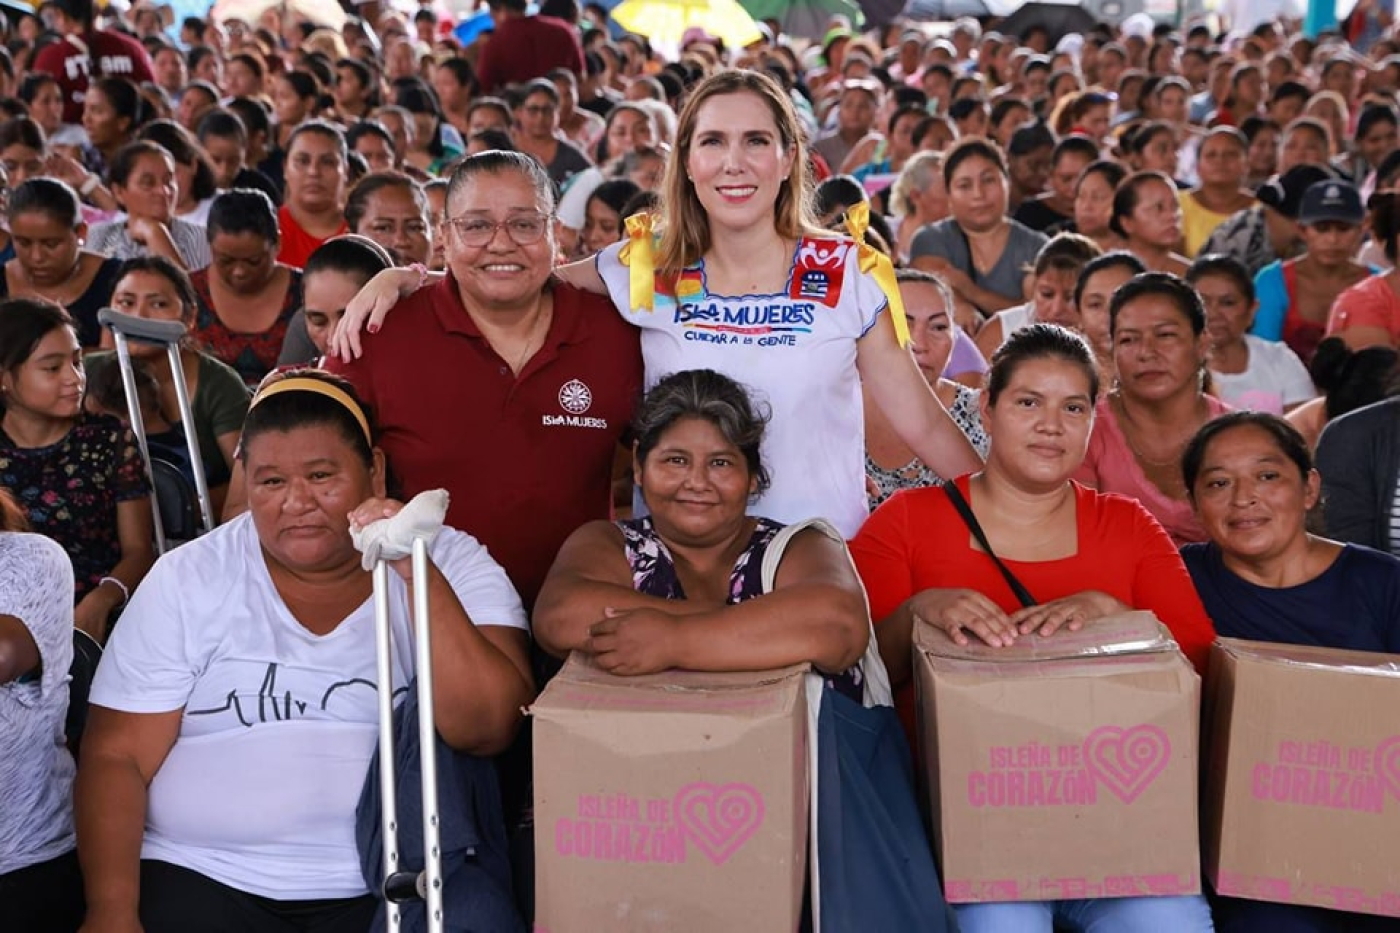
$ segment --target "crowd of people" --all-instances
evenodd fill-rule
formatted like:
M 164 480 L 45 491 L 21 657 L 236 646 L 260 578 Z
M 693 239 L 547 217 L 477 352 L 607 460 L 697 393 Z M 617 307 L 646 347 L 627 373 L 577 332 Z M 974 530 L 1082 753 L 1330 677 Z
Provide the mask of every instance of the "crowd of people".
M 0 780 L 0 928 L 49 933 L 367 931 L 383 906 L 363 869 L 357 818 L 378 728 L 371 583 L 354 537 L 422 491 L 448 490 L 446 526 L 430 547 L 435 717 L 444 743 L 497 767 L 474 773 L 507 852 L 480 856 L 480 929 L 524 929 L 534 900 L 529 744 L 521 714 L 571 652 L 618 676 L 813 665 L 834 692 L 861 701 L 871 663 L 885 666 L 913 747 L 912 631 L 920 624 L 999 648 L 1136 609 L 1153 611 L 1202 674 L 1215 636 L 1400 654 L 1400 382 L 1400 34 L 1379 4 L 1362 2 L 1336 30 L 1307 36 L 1290 22 L 1157 24 L 1140 14 L 1075 35 L 967 20 L 858 29 L 836 16 L 821 37 L 790 36 L 770 20 L 741 48 L 694 28 L 672 49 L 615 29 L 597 4 L 487 0 L 493 27 L 463 46 L 450 16 L 427 2 L 406 12 L 370 0 L 332 25 L 274 6 L 256 20 L 168 19 L 168 6 L 47 0 L 31 15 L 12 12 L 0 74 Z M 963 931 L 1369 931 L 1396 920 L 1206 895 L 953 906 Z M 148 456 L 210 489 L 217 527 L 159 557 Z M 127 380 L 99 309 L 185 325 L 178 355 L 133 343 Z M 395 691 L 413 680 L 410 567 L 396 560 L 390 582 Z M 67 675 L 88 637 L 106 646 L 76 726 Z

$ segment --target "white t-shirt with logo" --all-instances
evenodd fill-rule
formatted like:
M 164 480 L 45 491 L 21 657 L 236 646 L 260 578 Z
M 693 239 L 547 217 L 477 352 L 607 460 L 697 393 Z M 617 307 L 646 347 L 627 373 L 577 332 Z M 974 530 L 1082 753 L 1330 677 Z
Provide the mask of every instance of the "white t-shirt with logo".
M 354 836 L 355 810 L 378 738 L 377 683 L 372 601 L 367 600 L 328 635 L 314 636 L 293 617 L 274 588 L 251 517 L 247 514 L 162 557 L 131 599 L 101 662 L 90 699 L 93 704 L 132 713 L 182 712 L 178 739 L 151 783 L 142 857 L 170 862 L 251 894 L 286 900 L 352 897 L 366 893 Z M 517 593 L 485 548 L 465 533 L 445 528 L 430 549 L 431 559 L 449 582 L 475 624 L 529 627 Z M 407 587 L 395 573 L 389 573 L 395 691 L 405 691 L 413 670 Z
M 1317 393 L 1307 369 L 1293 350 L 1285 343 L 1266 339 L 1247 333 L 1244 338 L 1248 348 L 1247 368 L 1243 373 L 1229 374 L 1211 371 L 1216 396 L 1236 409 L 1282 414 L 1286 408 L 1314 398 Z
M 874 325 L 888 302 L 875 280 L 859 270 L 856 247 L 850 239 L 805 238 L 797 246 L 787 289 L 781 294 L 733 297 L 713 295 L 706 290 L 703 262 L 685 271 L 672 283 L 657 275 L 653 311 L 630 308 L 629 268 L 619 260 L 620 243 L 599 252 L 596 264 L 614 302 L 630 323 L 640 327 L 646 388 L 677 371 L 712 368 L 746 386 L 757 405 L 772 412 L 761 454 L 773 484 L 749 511 L 788 524 L 814 517 L 828 518 L 846 537 L 853 537 L 868 514 L 864 474 L 864 431 L 862 397 L 856 363 L 856 342 Z

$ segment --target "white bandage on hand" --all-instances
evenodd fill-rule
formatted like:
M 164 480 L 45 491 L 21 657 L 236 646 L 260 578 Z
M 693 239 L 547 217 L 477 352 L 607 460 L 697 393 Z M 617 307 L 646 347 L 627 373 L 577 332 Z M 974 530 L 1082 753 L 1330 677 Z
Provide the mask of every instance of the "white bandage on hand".
M 362 565 L 365 570 L 372 570 L 379 559 L 394 560 L 409 556 L 412 552 L 413 540 L 422 537 L 430 547 L 443 526 L 449 502 L 448 492 L 442 489 L 423 491 L 406 504 L 399 513 L 390 518 L 378 520 L 359 528 L 351 528 L 352 543 L 363 554 Z

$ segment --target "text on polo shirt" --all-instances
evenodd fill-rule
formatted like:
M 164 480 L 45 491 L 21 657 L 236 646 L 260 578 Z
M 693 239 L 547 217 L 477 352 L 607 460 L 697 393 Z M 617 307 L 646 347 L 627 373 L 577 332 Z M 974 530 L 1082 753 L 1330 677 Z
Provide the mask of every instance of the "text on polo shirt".
M 542 414 L 542 425 L 549 427 L 563 426 L 596 429 L 607 429 L 608 423 L 606 419 L 584 416 L 591 406 L 593 401 L 592 390 L 582 381 L 576 378 L 569 380 L 562 385 L 558 393 L 557 399 L 565 414 Z

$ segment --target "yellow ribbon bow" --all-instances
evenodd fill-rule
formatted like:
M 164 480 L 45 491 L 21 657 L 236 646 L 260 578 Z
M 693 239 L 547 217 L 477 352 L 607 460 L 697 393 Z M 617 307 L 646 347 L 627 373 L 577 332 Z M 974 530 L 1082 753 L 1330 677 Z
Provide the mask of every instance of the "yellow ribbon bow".
M 654 309 L 654 293 L 655 289 L 652 216 L 648 211 L 628 216 L 625 223 L 628 240 L 619 253 L 619 261 L 629 267 L 629 301 L 632 311 L 644 310 L 651 313 Z
M 899 290 L 894 267 L 889 257 L 874 247 L 865 243 L 865 235 L 869 226 L 870 216 L 868 203 L 862 202 L 849 208 L 846 213 L 846 227 L 858 245 L 858 259 L 860 271 L 872 275 L 887 298 L 896 336 L 900 346 L 907 346 L 910 340 L 904 305 Z

